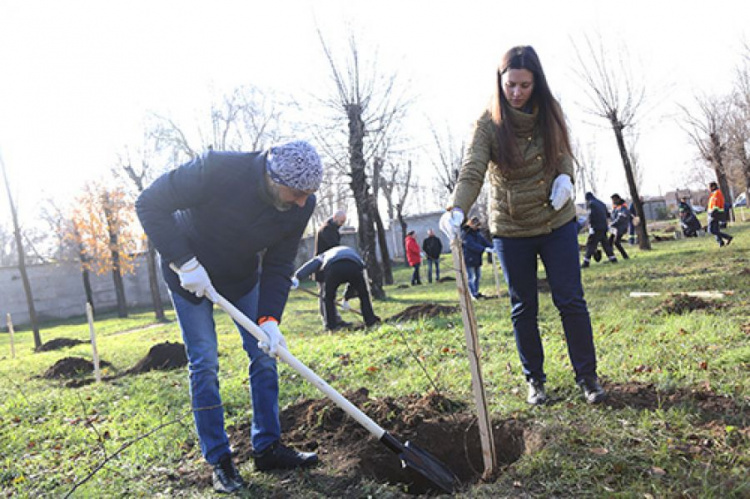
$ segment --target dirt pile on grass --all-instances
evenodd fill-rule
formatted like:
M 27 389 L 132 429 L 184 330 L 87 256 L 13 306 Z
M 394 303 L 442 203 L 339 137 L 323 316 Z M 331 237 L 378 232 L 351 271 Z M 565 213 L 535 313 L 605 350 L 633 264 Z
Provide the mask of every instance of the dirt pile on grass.
M 82 340 L 73 339 L 69 338 L 57 338 L 44 343 L 36 350 L 40 352 L 45 351 L 52 351 L 77 345 L 87 343 Z
M 66 379 L 91 374 L 94 370 L 93 362 L 79 357 L 67 357 L 59 360 L 41 376 L 46 379 Z M 110 363 L 100 360 L 100 368 L 111 367 Z
M 458 307 L 454 306 L 445 306 L 433 303 L 425 303 L 411 306 L 387 319 L 386 322 L 402 322 L 421 319 L 419 318 L 429 318 L 452 314 L 458 312 Z
M 187 365 L 187 359 L 184 345 L 180 343 L 165 342 L 152 346 L 146 356 L 124 374 L 138 374 L 147 372 L 153 370 L 165 370 L 177 368 Z
M 695 296 L 691 296 L 684 294 L 675 294 L 666 299 L 660 306 L 655 309 L 655 313 L 664 315 L 669 314 L 675 314 L 679 315 L 697 310 L 719 310 L 725 307 L 725 303 L 716 301 L 708 300 Z
M 296 449 L 319 452 L 324 470 L 314 479 L 327 481 L 326 494 L 337 497 L 346 496 L 353 483 L 364 478 L 380 482 L 404 485 L 409 494 L 418 494 L 430 492 L 430 484 L 412 470 L 403 468 L 397 455 L 375 439 L 371 434 L 328 399 L 304 400 L 283 410 L 280 416 L 284 441 Z M 433 393 L 423 396 L 415 395 L 398 398 L 371 399 L 365 388 L 343 395 L 402 443 L 408 441 L 426 451 L 450 468 L 463 483 L 470 484 L 479 481 L 483 467 L 480 439 L 475 417 L 465 412 L 466 406 Z M 493 434 L 499 462 L 509 464 L 519 459 L 525 450 L 526 429 L 522 423 L 514 419 L 493 421 Z M 251 459 L 252 447 L 249 440 L 250 422 L 227 429 L 231 444 L 240 463 Z M 200 480 L 205 485 L 210 484 L 210 476 L 206 473 Z

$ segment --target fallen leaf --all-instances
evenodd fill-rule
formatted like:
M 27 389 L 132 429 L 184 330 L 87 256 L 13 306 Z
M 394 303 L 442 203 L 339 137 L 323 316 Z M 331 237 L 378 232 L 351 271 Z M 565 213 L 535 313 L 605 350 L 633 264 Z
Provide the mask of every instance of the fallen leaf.
M 706 361 L 701 361 L 699 364 L 699 368 L 702 370 L 707 370 L 708 365 Z
M 608 449 L 600 447 L 596 447 L 598 448 L 594 448 L 590 449 L 590 452 L 597 455 L 605 455 L 609 453 Z
M 662 476 L 666 475 L 666 471 L 660 467 L 652 466 L 650 470 L 650 474 L 658 476 Z

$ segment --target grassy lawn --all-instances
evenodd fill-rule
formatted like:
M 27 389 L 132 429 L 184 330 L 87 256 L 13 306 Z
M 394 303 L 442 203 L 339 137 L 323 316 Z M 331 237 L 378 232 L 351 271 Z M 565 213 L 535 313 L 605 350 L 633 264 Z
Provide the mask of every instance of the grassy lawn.
M 608 404 L 592 407 L 584 403 L 575 384 L 558 315 L 547 293 L 540 293 L 540 323 L 545 349 L 548 386 L 557 403 L 536 409 L 525 404 L 526 389 L 516 351 L 504 284 L 501 298 L 476 301 L 485 382 L 493 418 L 523 423 L 526 452 L 491 483 L 475 484 L 458 495 L 472 497 L 750 497 L 750 223 L 738 223 L 728 230 L 736 238 L 730 247 L 719 249 L 711 237 L 655 243 L 648 253 L 628 245 L 632 258 L 614 265 L 593 263 L 584 273 L 584 283 L 594 328 L 600 375 L 611 395 Z M 0 334 L 0 491 L 5 495 L 62 497 L 107 458 L 119 453 L 75 491 L 74 497 L 170 496 L 212 496 L 208 483 L 186 483 L 181 476 L 206 469 L 199 452 L 189 410 L 188 382 L 185 370 L 158 371 L 75 388 L 40 376 L 58 360 L 72 355 L 91 359 L 90 345 L 84 344 L 57 351 L 34 353 L 30 331 L 16 333 L 16 358 L 11 360 L 8 334 Z M 370 330 L 324 334 L 317 312 L 317 300 L 297 290 L 291 294 L 283 326 L 292 353 L 341 392 L 366 387 L 373 398 L 429 393 L 434 382 L 446 397 L 472 405 L 471 384 L 460 314 L 387 325 Z M 133 313 L 127 320 L 108 316 L 97 318 L 97 344 L 102 359 L 112 364 L 103 374 L 112 375 L 132 367 L 157 343 L 182 340 L 172 312 L 170 323 L 157 324 L 149 312 Z M 247 362 L 234 326 L 225 314 L 217 313 L 221 369 L 220 376 L 228 426 L 248 423 Z M 397 268 L 395 285 L 386 287 L 388 299 L 375 303 L 376 313 L 385 319 L 419 303 L 457 304 L 455 282 L 408 287 L 410 269 Z M 239 464 L 243 475 L 256 485 L 256 497 L 326 497 L 332 492 L 313 485 L 308 472 L 278 475 L 255 472 L 250 461 Z M 322 395 L 285 365 L 281 369 L 281 407 Z M 87 340 L 90 333 L 84 318 L 42 326 L 44 342 L 61 337 Z M 401 488 L 365 480 L 351 496 L 400 497 Z M 682 302 L 668 293 L 709 290 L 727 292 L 723 299 Z M 484 264 L 482 293 L 496 294 L 491 266 Z M 632 291 L 661 292 L 657 297 L 630 298 Z M 448 256 L 443 258 L 444 275 L 451 275 Z

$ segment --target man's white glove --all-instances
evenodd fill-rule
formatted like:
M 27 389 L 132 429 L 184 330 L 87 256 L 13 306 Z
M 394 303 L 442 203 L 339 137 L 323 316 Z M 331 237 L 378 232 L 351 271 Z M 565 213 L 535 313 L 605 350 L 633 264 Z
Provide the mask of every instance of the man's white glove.
M 197 258 L 193 257 L 177 269 L 175 265 L 170 266 L 178 275 L 180 283 L 183 288 L 199 297 L 203 297 L 205 295 L 210 298 L 213 291 L 213 287 L 207 272 L 203 266 L 198 262 Z
M 460 235 L 460 231 L 461 225 L 464 219 L 464 213 L 460 208 L 454 207 L 443 214 L 440 219 L 439 226 L 442 232 L 450 239 Z
M 292 277 L 291 280 L 291 290 L 296 290 L 299 286 L 299 281 L 296 277 Z
M 490 253 L 494 254 L 494 249 L 495 248 L 487 246 L 489 247 L 485 247 L 484 250 L 486 253 Z
M 555 179 L 552 185 L 550 200 L 553 208 L 557 211 L 561 209 L 570 198 L 571 200 L 574 192 L 571 177 L 566 174 L 560 174 Z
M 279 347 L 288 348 L 284 337 L 275 321 L 270 320 L 263 323 L 260 327 L 268 337 L 268 342 L 262 341 L 258 344 L 259 348 L 272 357 L 276 357 L 278 354 Z
M 341 308 L 344 310 L 351 310 L 351 306 L 347 300 L 343 300 L 341 303 Z

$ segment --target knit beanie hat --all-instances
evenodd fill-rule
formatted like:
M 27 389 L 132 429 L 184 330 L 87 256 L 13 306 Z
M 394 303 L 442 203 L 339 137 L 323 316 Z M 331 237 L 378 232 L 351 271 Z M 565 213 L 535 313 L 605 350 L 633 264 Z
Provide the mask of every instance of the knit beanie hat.
M 274 182 L 292 188 L 304 191 L 316 191 L 321 185 L 323 170 L 321 161 L 314 147 L 305 141 L 293 141 L 288 143 L 272 146 L 268 152 L 266 169 L 270 177 Z

